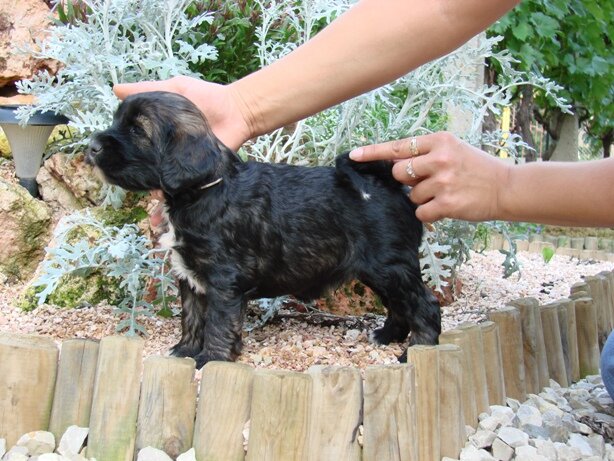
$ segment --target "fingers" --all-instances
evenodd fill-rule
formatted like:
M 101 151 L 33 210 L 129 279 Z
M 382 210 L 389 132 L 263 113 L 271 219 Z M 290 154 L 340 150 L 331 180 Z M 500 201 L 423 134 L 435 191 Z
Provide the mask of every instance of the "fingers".
M 399 160 L 426 154 L 431 151 L 435 143 L 435 138 L 439 134 L 435 133 L 426 135 L 418 136 L 377 144 L 360 147 L 350 152 L 350 159 L 357 161 L 392 160 Z
M 123 100 L 130 95 L 139 93 L 157 91 L 166 91 L 177 92 L 177 89 L 173 79 L 168 80 L 156 81 L 145 81 L 134 83 L 125 83 L 114 85 L 113 90 L 116 96 L 121 100 Z

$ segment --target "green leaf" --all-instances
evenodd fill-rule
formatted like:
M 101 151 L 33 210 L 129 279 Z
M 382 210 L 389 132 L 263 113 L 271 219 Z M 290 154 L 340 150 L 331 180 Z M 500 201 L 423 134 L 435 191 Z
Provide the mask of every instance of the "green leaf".
M 551 247 L 547 246 L 542 249 L 542 255 L 545 263 L 549 263 L 550 261 L 553 257 L 555 253 L 555 250 Z
M 537 12 L 531 15 L 531 21 L 535 27 L 537 35 L 544 37 L 550 37 L 556 34 L 557 31 L 560 30 L 560 26 L 559 22 L 555 19 L 546 15 L 545 13 Z
M 522 41 L 525 41 L 530 34 L 531 36 L 534 32 L 533 29 L 530 24 L 526 22 L 522 22 L 512 29 L 512 34 L 517 38 Z

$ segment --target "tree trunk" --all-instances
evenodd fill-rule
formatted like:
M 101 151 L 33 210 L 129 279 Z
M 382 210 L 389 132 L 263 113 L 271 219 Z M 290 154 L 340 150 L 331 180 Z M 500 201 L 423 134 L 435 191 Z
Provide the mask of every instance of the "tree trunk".
M 556 161 L 577 161 L 579 148 L 578 141 L 578 134 L 579 126 L 577 114 L 562 114 L 561 126 L 559 133 L 559 138 L 557 141 L 556 146 L 549 160 Z
M 526 85 L 522 87 L 520 102 L 517 106 L 516 121 L 513 131 L 520 134 L 524 142 L 528 144 L 533 150 L 525 150 L 525 160 L 528 162 L 535 161 L 536 157 L 535 143 L 531 132 L 530 127 L 533 111 L 534 102 L 533 95 L 533 87 L 529 85 Z
M 610 129 L 601 137 L 601 141 L 603 149 L 603 157 L 608 159 L 611 155 L 611 147 L 612 143 L 614 140 L 614 129 Z

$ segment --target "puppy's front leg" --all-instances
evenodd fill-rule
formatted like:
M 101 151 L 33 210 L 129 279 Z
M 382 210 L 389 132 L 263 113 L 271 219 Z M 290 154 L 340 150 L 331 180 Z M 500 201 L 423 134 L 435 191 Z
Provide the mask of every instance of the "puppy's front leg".
M 241 340 L 243 315 L 246 305 L 246 300 L 242 295 L 225 292 L 209 287 L 207 294 L 208 304 L 205 323 L 204 340 L 202 350 L 195 358 L 198 369 L 210 361 L 233 361 L 239 356 L 242 346 L 242 338 Z
M 190 286 L 187 280 L 180 279 L 179 284 L 182 307 L 182 334 L 181 339 L 171 350 L 171 354 L 178 357 L 194 357 L 202 351 L 203 345 L 203 338 L 205 327 L 205 314 L 207 307 L 207 300 L 205 295 L 195 292 Z

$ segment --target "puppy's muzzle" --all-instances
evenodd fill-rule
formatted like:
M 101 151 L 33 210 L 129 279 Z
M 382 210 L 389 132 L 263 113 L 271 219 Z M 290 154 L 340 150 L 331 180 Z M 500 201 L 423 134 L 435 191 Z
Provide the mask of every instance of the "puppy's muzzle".
M 95 164 L 94 160 L 96 156 L 102 152 L 103 147 L 101 142 L 94 137 L 90 142 L 88 147 L 86 151 L 85 159 L 88 164 L 93 166 Z

